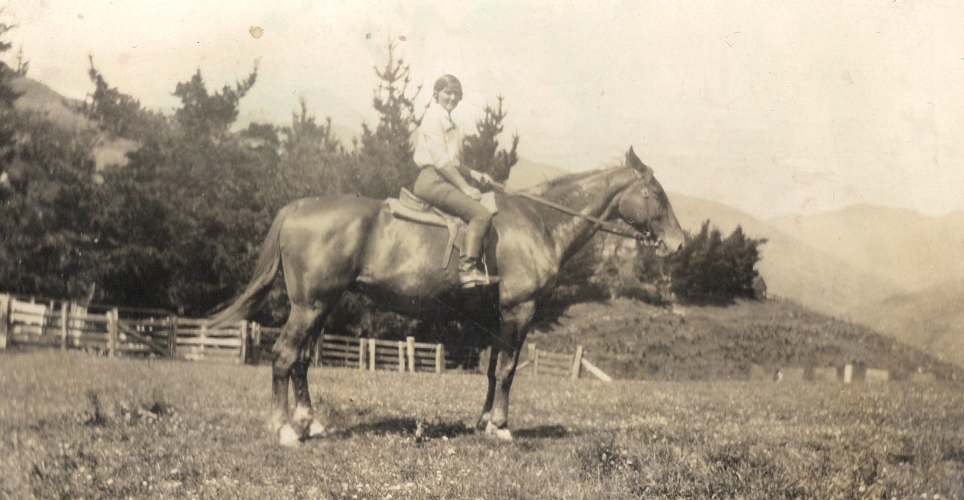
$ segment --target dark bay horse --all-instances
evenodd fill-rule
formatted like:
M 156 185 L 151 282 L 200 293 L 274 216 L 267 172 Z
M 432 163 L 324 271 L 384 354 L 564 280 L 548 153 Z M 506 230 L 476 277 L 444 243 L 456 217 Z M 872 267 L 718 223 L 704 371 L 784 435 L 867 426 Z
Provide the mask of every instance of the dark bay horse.
M 416 317 L 438 311 L 429 305 L 440 298 L 460 293 L 456 264 L 443 269 L 440 263 L 448 237 L 446 229 L 398 220 L 386 209 L 383 201 L 354 196 L 300 199 L 279 211 L 264 241 L 254 275 L 246 290 L 228 307 L 212 317 L 212 326 L 242 319 L 264 302 L 281 262 L 291 305 L 290 316 L 273 348 L 273 412 L 269 422 L 283 445 L 296 444 L 302 437 L 322 434 L 325 427 L 313 417 L 307 379 L 310 352 L 327 318 L 346 290 L 357 290 L 372 298 L 380 307 Z M 487 244 L 498 265 L 500 326 L 492 334 L 492 354 L 487 372 L 488 389 L 478 427 L 484 424 L 487 434 L 511 440 L 508 425 L 509 393 L 524 341 L 537 308 L 551 294 L 561 266 L 599 230 L 598 224 L 560 211 L 520 196 L 498 195 L 498 207 Z M 676 251 L 685 238 L 666 195 L 653 173 L 630 149 L 622 166 L 563 177 L 542 185 L 534 194 L 588 216 L 603 220 L 622 219 L 638 232 L 648 234 L 663 255 Z M 288 390 L 289 379 L 294 389 L 296 409 L 289 419 Z

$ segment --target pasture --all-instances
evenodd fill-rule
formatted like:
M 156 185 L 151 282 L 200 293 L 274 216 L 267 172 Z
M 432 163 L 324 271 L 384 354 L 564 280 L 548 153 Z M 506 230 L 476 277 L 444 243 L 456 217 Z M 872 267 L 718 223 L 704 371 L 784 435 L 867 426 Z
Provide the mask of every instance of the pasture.
M 860 385 L 753 382 L 681 382 L 568 380 L 521 374 L 515 381 L 510 421 L 516 440 L 505 444 L 472 432 L 486 388 L 483 375 L 453 372 L 443 374 L 375 372 L 330 368 L 311 369 L 309 380 L 315 401 L 324 401 L 331 435 L 285 450 L 263 425 L 270 408 L 269 366 L 256 366 L 98 358 L 75 352 L 35 351 L 0 353 L 0 495 L 12 498 L 488 498 L 748 498 L 964 498 L 964 391 L 959 383 L 943 382 Z M 415 437 L 419 420 L 423 422 L 420 438 Z
M 309 372 L 312 393 L 325 402 L 331 435 L 284 450 L 264 426 L 270 403 L 268 367 L 90 357 L 80 353 L 40 351 L 0 354 L 0 495 L 13 498 L 376 498 L 913 498 L 964 498 L 964 391 L 955 383 L 854 385 L 745 382 L 670 382 L 567 380 L 524 375 L 516 379 L 511 424 L 517 440 L 507 444 L 472 432 L 486 388 L 483 376 L 469 373 L 404 374 L 323 367 Z M 417 421 L 424 421 L 421 440 L 415 437 Z

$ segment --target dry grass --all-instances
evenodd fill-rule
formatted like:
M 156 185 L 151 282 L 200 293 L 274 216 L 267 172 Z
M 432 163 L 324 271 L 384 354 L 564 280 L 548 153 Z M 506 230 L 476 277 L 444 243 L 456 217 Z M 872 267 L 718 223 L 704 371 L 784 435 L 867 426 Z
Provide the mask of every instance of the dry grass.
M 518 498 L 923 498 L 964 498 L 964 390 L 951 382 L 922 385 L 901 382 L 876 386 L 798 385 L 740 382 L 602 382 L 519 377 L 513 390 L 514 443 L 493 442 L 471 431 L 486 389 L 480 375 L 365 373 L 344 369 L 313 369 L 310 378 L 314 396 L 327 402 L 325 414 L 337 432 L 292 450 L 281 449 L 263 425 L 269 402 L 269 368 L 100 358 L 51 351 L 0 355 L 0 495 L 13 498 Z M 413 439 L 417 420 L 424 420 L 425 440 Z

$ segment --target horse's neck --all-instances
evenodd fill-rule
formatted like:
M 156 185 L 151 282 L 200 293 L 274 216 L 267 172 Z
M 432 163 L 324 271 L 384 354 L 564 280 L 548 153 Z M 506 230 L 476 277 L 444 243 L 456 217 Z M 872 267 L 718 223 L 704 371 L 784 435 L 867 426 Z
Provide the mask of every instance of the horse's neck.
M 596 171 L 586 174 L 577 174 L 550 184 L 540 195 L 541 197 L 586 215 L 601 219 L 608 219 L 615 209 L 618 195 L 637 178 L 629 167 Z M 563 263 L 589 241 L 598 229 L 597 225 L 589 220 L 564 213 L 543 205 L 539 210 L 555 244 L 556 254 Z

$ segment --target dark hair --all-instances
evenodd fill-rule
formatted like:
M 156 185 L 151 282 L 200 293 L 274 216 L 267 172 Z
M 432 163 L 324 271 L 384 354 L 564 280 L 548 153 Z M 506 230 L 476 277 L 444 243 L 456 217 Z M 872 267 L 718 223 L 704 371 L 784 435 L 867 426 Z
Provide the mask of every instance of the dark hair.
M 461 84 L 459 80 L 454 76 L 449 74 L 445 74 L 437 79 L 433 87 L 433 93 L 436 94 L 440 92 L 450 85 L 454 84 L 458 87 L 461 93 Z

